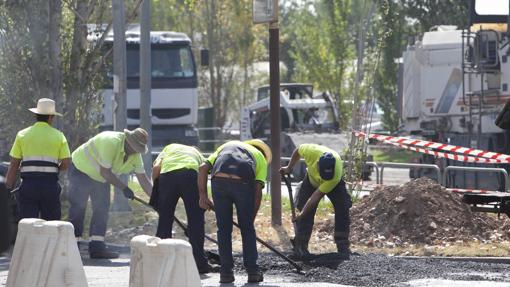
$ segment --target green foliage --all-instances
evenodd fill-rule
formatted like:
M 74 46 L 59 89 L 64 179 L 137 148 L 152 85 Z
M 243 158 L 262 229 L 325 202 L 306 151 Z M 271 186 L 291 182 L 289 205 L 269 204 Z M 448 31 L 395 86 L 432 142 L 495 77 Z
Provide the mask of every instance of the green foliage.
M 300 9 L 292 11 L 294 18 L 288 21 L 289 27 L 283 29 L 293 30 L 295 38 L 292 43 L 290 55 L 293 61 L 291 65 L 295 66 L 294 70 L 290 72 L 294 81 L 299 82 L 312 82 L 317 89 L 331 93 L 338 103 L 341 116 L 340 121 L 342 127 L 346 127 L 350 119 L 348 105 L 344 104 L 350 100 L 349 87 L 349 77 L 348 68 L 352 67 L 353 53 L 353 41 L 349 33 L 350 27 L 349 19 L 351 3 L 349 0 L 336 0 L 334 1 L 319 1 L 308 3 Z

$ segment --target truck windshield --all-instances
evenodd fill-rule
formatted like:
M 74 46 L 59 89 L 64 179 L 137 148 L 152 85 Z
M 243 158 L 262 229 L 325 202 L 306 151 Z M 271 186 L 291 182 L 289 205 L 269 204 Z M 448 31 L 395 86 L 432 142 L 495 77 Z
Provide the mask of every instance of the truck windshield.
M 151 62 L 152 78 L 190 78 L 195 76 L 194 64 L 191 52 L 188 46 L 183 47 L 166 45 L 152 45 Z M 128 45 L 127 52 L 127 78 L 139 77 L 140 62 L 139 47 L 138 45 Z
M 509 5 L 508 0 L 476 0 L 475 5 L 475 10 L 478 15 L 508 15 L 509 13 Z

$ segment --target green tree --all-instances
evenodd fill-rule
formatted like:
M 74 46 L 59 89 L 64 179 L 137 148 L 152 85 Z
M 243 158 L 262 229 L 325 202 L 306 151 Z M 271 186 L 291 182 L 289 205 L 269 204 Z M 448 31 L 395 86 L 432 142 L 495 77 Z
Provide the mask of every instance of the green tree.
M 340 122 L 342 127 L 346 127 L 350 118 L 349 108 L 345 103 L 352 99 L 348 92 L 351 74 L 347 71 L 352 67 L 353 53 L 353 41 L 349 32 L 349 19 L 351 4 L 350 0 L 339 0 L 308 2 L 297 12 L 294 20 L 290 24 L 295 33 L 291 54 L 295 62 L 295 69 L 293 73 L 293 81 L 312 82 L 317 89 L 328 92 L 334 96 L 338 104 L 341 115 Z

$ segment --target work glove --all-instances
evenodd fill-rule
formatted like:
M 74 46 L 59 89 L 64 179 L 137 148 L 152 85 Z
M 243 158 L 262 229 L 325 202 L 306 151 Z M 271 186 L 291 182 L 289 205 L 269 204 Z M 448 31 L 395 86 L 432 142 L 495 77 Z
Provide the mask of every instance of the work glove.
M 122 191 L 125 197 L 129 199 L 134 199 L 134 193 L 127 185 Z

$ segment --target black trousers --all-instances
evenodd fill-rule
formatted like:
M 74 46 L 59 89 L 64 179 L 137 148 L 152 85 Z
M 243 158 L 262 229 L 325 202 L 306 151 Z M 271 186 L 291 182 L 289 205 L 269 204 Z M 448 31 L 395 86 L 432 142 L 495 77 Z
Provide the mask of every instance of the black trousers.
M 199 269 L 207 265 L 207 260 L 204 251 L 204 215 L 205 211 L 199 207 L 199 195 L 197 181 L 197 171 L 186 169 L 182 169 L 161 174 L 159 178 L 159 192 L 157 208 L 159 214 L 159 218 L 156 237 L 163 238 L 172 238 L 172 227 L 174 219 L 174 213 L 179 198 L 183 199 L 187 217 L 188 225 L 188 231 L 189 241 L 192 247 L 194 258 Z
M 326 194 L 326 195 L 332 203 L 335 211 L 335 228 L 334 239 L 337 244 L 349 244 L 350 219 L 349 212 L 352 205 L 351 198 L 346 189 L 345 183 L 342 179 L 333 190 Z M 314 223 L 314 217 L 316 212 L 316 208 L 309 215 L 296 222 L 296 231 L 295 235 L 296 240 L 308 242 L 311 236 Z M 304 179 L 297 191 L 295 201 L 296 208 L 301 211 L 308 200 L 317 188 L 311 185 L 307 173 Z

